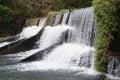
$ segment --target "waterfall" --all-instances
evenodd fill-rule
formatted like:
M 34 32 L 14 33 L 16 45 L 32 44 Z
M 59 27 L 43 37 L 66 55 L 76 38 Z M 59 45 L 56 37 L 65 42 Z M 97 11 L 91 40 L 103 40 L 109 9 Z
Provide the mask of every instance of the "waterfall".
M 65 30 L 66 32 L 69 28 L 70 30 L 70 27 L 64 25 L 60 26 L 61 25 L 57 26 L 53 26 L 55 27 L 47 26 L 44 31 L 42 36 L 41 37 L 40 41 L 38 43 L 40 44 L 38 44 L 41 49 L 44 49 L 54 44 L 58 43 L 62 41 L 64 42 L 65 38 L 64 33 L 65 35 Z
M 53 20 L 51 22 L 51 26 L 55 26 L 59 23 L 59 19 L 61 15 L 60 14 L 56 14 L 55 16 L 54 14 Z
M 28 63 L 30 64 L 29 66 L 25 65 L 18 65 L 28 69 L 34 68 L 34 69 L 38 68 L 43 69 L 65 69 L 76 68 L 92 69 L 93 71 L 94 67 L 94 55 L 95 49 L 93 45 L 94 45 L 96 36 L 96 29 L 94 15 L 93 11 L 93 7 L 88 7 L 90 8 L 79 9 L 81 10 L 76 10 L 69 12 L 63 14 L 63 18 L 61 19 L 60 20 L 61 14 L 58 14 L 54 16 L 49 26 L 44 26 L 44 24 L 47 20 L 49 18 L 41 18 L 41 20 L 39 22 L 38 26 L 23 31 L 20 36 L 24 37 L 25 39 L 30 37 L 30 35 L 34 35 L 40 31 L 41 30 L 42 32 L 42 33 L 39 39 L 36 43 L 38 47 L 36 50 L 35 48 L 33 52 L 32 49 L 30 53 L 30 51 L 23 52 L 25 53 L 29 53 L 33 54 L 22 60 L 21 61 L 21 62 L 29 59 L 29 61 L 38 60 L 37 63 Z M 61 24 L 58 23 L 62 22 L 61 23 Z M 40 29 L 42 28 L 42 30 Z
M 43 61 L 41 61 L 49 64 L 47 65 L 51 65 L 52 63 L 52 66 L 59 67 L 60 69 L 60 65 L 62 67 L 69 67 L 74 66 L 74 67 L 78 66 L 83 67 L 91 68 L 92 61 L 92 54 L 88 55 L 91 51 L 94 51 L 94 48 L 88 46 L 76 44 L 74 43 L 65 43 L 61 45 L 56 47 L 49 55 L 45 56 Z M 89 57 L 90 55 L 91 57 Z
M 27 38 L 29 38 L 37 34 L 42 28 L 45 24 L 47 18 L 46 17 L 44 18 L 40 18 L 38 26 L 31 26 L 23 29 L 23 30 L 20 34 L 20 39 Z M 31 32 L 31 33 L 30 34 L 30 32 Z
M 0 43 L 0 47 L 2 47 L 8 45 L 12 43 L 14 43 L 18 41 L 23 39 L 27 39 L 37 34 L 42 28 L 45 24 L 47 18 L 46 17 L 44 18 L 40 18 L 40 20 L 38 26 L 31 26 L 23 28 L 22 32 L 15 37 L 16 38 L 18 38 L 12 41 L 7 41 Z
M 29 57 L 23 60 L 24 61 L 31 58 L 38 58 L 38 56 L 42 56 L 42 60 L 40 59 L 39 64 L 40 65 L 45 68 L 45 67 L 52 68 L 52 70 L 54 66 L 55 70 L 57 68 L 63 68 L 76 67 L 83 68 L 81 67 L 92 69 L 93 71 L 94 67 L 94 52 L 95 50 L 93 46 L 95 42 L 96 34 L 96 29 L 94 17 L 93 10 L 93 8 L 91 7 L 87 8 L 85 8 L 80 10 L 76 10 L 69 13 L 64 13 L 61 25 L 54 26 L 58 21 L 57 22 L 58 18 L 59 15 L 55 15 L 54 20 L 53 18 L 52 24 L 51 26 L 47 26 L 45 27 L 42 35 L 37 43 L 38 46 L 41 51 L 36 53 L 37 54 L 32 55 Z M 50 46 L 52 46 L 57 43 L 61 43 L 62 44 L 55 45 L 52 49 L 52 51 L 50 51 Z M 35 59 L 35 60 L 39 60 L 39 59 Z M 65 23 L 67 22 L 68 24 Z
M 84 44 L 93 46 L 94 42 L 95 42 L 96 30 L 94 16 L 93 9 L 91 6 L 90 8 L 78 10 L 76 10 L 72 12 L 71 11 L 70 18 L 68 24 L 69 25 L 73 27 L 74 28 L 71 34 L 70 40 L 73 42 L 76 42 Z
M 63 16 L 62 25 L 64 25 L 68 23 L 70 12 L 66 12 L 68 13 L 64 13 Z
M 20 62 L 34 61 L 36 62 L 27 63 L 18 65 L 20 68 L 20 70 L 34 70 L 39 69 L 46 70 L 51 69 L 49 70 L 68 69 L 78 69 L 82 71 L 82 72 L 86 71 L 90 74 L 95 71 L 94 68 L 94 62 L 95 50 L 94 46 L 96 39 L 96 26 L 94 16 L 93 7 L 87 7 L 89 8 L 84 8 L 79 10 L 75 10 L 61 14 L 55 14 L 53 18 L 53 15 L 52 15 L 49 20 L 49 16 L 47 17 L 40 18 L 40 19 L 37 26 L 33 26 L 25 27 L 21 33 L 16 36 L 14 40 L 7 41 L 0 43 L 0 52 L 8 51 L 8 53 L 10 48 L 14 46 L 14 43 L 18 41 L 18 47 L 16 44 L 15 46 L 17 50 L 21 45 L 19 47 L 19 43 L 20 45 L 22 41 L 27 40 L 23 44 L 27 43 L 28 46 L 31 46 L 33 46 L 26 50 L 28 50 L 29 51 L 18 52 L 19 56 L 22 56 L 22 59 Z M 107 73 L 115 76 L 120 77 L 120 58 L 113 57 L 109 57 L 108 60 Z M 47 22 L 48 20 L 48 26 L 45 26 Z M 23 45 L 22 48 L 27 47 Z M 5 45 L 9 45 L 12 44 L 11 46 L 7 46 Z M 29 43 L 28 40 L 32 40 Z M 7 50 L 4 50 L 4 46 L 5 48 Z M 14 68 L 19 68 L 15 66 Z M 30 43 L 34 43 L 31 45 L 30 44 Z M 34 45 L 35 42 L 36 45 Z M 37 40 L 35 39 L 38 38 Z M 52 21 L 51 19 L 52 17 Z M 37 38 L 36 36 L 37 34 Z
M 109 57 L 108 60 L 108 69 L 107 70 L 108 74 L 114 75 L 115 76 L 120 77 L 120 58 L 113 57 Z

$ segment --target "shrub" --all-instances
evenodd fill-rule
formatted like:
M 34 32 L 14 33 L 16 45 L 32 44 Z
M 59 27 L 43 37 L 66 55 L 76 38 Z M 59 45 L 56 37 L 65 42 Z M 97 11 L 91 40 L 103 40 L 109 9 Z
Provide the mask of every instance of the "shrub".
M 118 4 L 120 1 L 118 0 L 93 0 L 93 4 L 95 9 L 95 13 L 97 25 L 97 31 L 98 35 L 97 33 L 96 49 L 96 61 L 95 65 L 97 70 L 101 72 L 106 72 L 107 68 L 107 57 L 108 53 L 112 50 L 111 47 L 111 46 L 115 40 L 115 35 L 113 34 L 119 31 L 118 26 L 118 17 L 119 13 L 117 13 L 117 12 L 120 7 L 120 5 Z

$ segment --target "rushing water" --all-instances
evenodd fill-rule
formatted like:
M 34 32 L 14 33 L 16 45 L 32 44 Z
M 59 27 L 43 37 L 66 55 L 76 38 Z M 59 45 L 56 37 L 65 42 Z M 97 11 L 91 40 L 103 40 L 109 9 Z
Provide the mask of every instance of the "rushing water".
M 15 39 L 16 38 L 14 41 L 9 41 L 11 42 L 7 41 L 2 43 L 0 43 L 0 47 L 2 47 L 9 44 L 13 43 L 22 39 L 27 39 L 37 34 L 42 28 L 45 23 L 45 22 L 47 18 L 45 17 L 46 18 L 41 18 L 39 22 L 38 26 L 31 26 L 23 28 L 23 30 L 20 34 L 16 35 Z
M 31 54 L 24 55 L 26 54 L 22 53 L 18 53 L 20 54 L 16 54 L 0 56 L 0 62 L 1 60 L 0 65 L 1 65 L 0 68 L 0 80 L 120 80 L 112 77 L 111 79 L 110 77 L 109 79 L 110 76 L 105 77 L 104 75 L 91 71 L 93 70 L 85 69 L 86 68 L 80 69 L 79 67 L 73 68 L 60 68 L 62 69 L 58 68 L 53 68 L 55 67 L 50 68 L 49 64 L 47 67 L 44 63 L 44 66 L 39 64 L 43 64 L 38 61 L 26 63 L 18 63 L 23 57 L 23 56 L 25 57 Z M 35 51 L 31 51 L 29 52 L 33 52 Z M 49 65 L 49 69 L 48 67 Z
M 51 26 L 46 26 L 44 29 L 43 33 L 38 42 L 36 42 L 38 48 L 29 50 L 29 51 L 8 55 L 0 55 L 0 80 L 119 80 L 119 79 L 102 74 L 95 71 L 94 66 L 94 55 L 95 49 L 93 45 L 94 45 L 96 37 L 96 29 L 93 11 L 93 7 L 89 7 L 84 9 L 72 11 L 71 13 L 65 13 L 63 16 L 62 25 L 57 25 L 58 21 L 58 17 L 61 15 L 55 15 L 51 23 Z M 26 29 L 20 34 L 20 38 L 19 39 L 23 38 L 27 39 L 36 34 L 41 30 L 44 25 L 47 18 L 42 18 L 39 23 L 38 27 L 33 27 Z M 35 52 L 39 53 L 40 50 L 43 50 L 46 49 L 45 52 L 46 54 L 43 55 L 41 60 L 36 61 L 32 62 L 19 62 L 23 59 L 30 56 L 31 55 L 37 53 Z M 56 46 L 50 51 L 48 47 L 54 46 L 52 45 Z M 49 54 L 46 53 L 50 52 L 49 53 Z M 59 44 L 57 45 L 54 44 Z

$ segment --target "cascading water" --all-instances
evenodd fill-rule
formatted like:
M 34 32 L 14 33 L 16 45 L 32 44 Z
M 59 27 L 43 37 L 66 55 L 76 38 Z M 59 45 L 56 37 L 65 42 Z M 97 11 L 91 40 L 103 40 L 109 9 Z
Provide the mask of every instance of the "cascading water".
M 65 18 L 63 18 L 63 22 L 64 24 L 66 20 L 67 22 L 67 19 L 69 19 L 68 22 L 68 24 L 72 29 L 71 28 L 68 32 L 68 37 L 67 42 L 70 43 L 72 43 L 80 45 L 84 45 L 89 46 L 93 45 L 95 41 L 95 37 L 96 33 L 94 19 L 93 8 L 89 7 L 91 8 L 87 8 L 85 9 L 72 11 L 71 13 L 66 13 L 64 14 Z M 87 51 L 87 48 L 86 51 L 87 52 L 81 51 L 80 50 L 78 55 L 76 56 L 78 56 L 75 60 L 74 58 L 75 63 L 77 61 L 80 63 L 76 64 L 82 67 L 84 66 L 85 67 L 93 67 L 94 60 L 93 59 L 94 50 L 92 49 Z M 66 17 L 69 16 L 70 16 L 70 18 Z M 66 52 L 63 54 L 67 54 Z M 68 56 L 70 55 L 68 52 Z M 80 46 L 79 49 L 81 50 Z M 66 49 L 65 49 L 66 51 L 68 50 Z M 74 52 L 73 53 L 75 56 Z M 82 53 L 84 54 L 79 54 Z M 71 44 L 67 44 L 69 45 Z M 71 46 L 73 46 L 72 44 Z
M 71 34 L 71 38 L 70 36 L 72 42 L 76 42 L 88 45 L 92 45 L 91 46 L 94 44 L 95 40 L 96 32 L 95 33 L 96 30 L 94 17 L 93 8 L 90 7 L 90 8 L 78 10 L 71 12 L 70 17 L 68 24 L 68 25 L 73 27 L 73 30 Z
M 45 71 L 45 78 L 48 73 L 50 75 L 51 73 L 56 75 L 59 71 L 60 71 L 66 74 L 66 71 L 68 71 L 67 74 L 70 73 L 74 73 L 71 78 L 68 78 L 64 79 L 64 77 L 60 75 L 60 79 L 59 80 L 78 80 L 80 79 L 85 80 L 89 80 L 87 79 L 94 80 L 104 80 L 106 76 L 105 75 L 95 76 L 96 78 L 91 78 L 86 74 L 90 74 L 97 75 L 96 71 L 94 69 L 94 55 L 95 49 L 93 45 L 94 45 L 96 37 L 96 28 L 93 10 L 93 7 L 88 7 L 90 8 L 86 8 L 65 13 L 63 15 L 62 21 L 60 21 L 61 14 L 55 15 L 52 20 L 50 25 L 48 26 L 44 26 L 48 18 L 49 17 L 41 18 L 39 21 L 38 26 L 35 26 L 26 28 L 18 35 L 19 37 L 16 41 L 18 40 L 31 38 L 33 36 L 37 34 L 41 31 L 42 33 L 43 34 L 39 35 L 38 34 L 39 40 L 35 41 L 37 45 L 37 47 L 32 49 L 28 51 L 22 52 L 15 54 L 4 56 L 0 57 L 2 67 L 0 67 L 0 71 L 1 71 L 4 73 L 1 73 L 0 74 L 0 80 L 1 78 L 1 74 L 5 73 L 3 72 L 5 68 L 6 71 L 7 70 L 7 68 L 10 73 L 17 74 L 13 72 L 15 69 L 19 72 L 25 71 L 21 74 L 23 74 L 28 71 L 28 73 L 31 74 L 37 71 L 37 73 L 34 78 L 39 76 L 43 74 L 38 75 L 39 70 L 44 73 Z M 118 58 L 110 57 L 108 60 L 108 73 L 119 77 L 120 70 L 120 59 Z M 37 80 L 57 80 L 59 76 L 54 76 L 54 78 L 49 77 L 48 79 L 44 79 L 40 78 L 41 79 L 34 79 Z M 13 43 L 13 41 L 10 42 L 6 43 L 5 42 L 1 44 L 0 43 L 0 47 L 2 47 L 11 43 Z M 21 62 L 21 63 L 16 63 L 15 65 L 7 65 L 6 67 L 6 64 L 11 64 L 11 62 L 16 62 L 14 61 L 18 62 L 22 61 Z M 25 60 L 31 61 L 35 61 L 34 62 L 22 63 L 22 62 L 25 62 Z M 78 79 L 75 78 L 78 75 L 84 74 Z M 11 57 L 11 58 L 6 60 L 8 61 L 4 61 L 4 58 L 8 57 L 7 58 Z M 8 80 L 10 79 L 6 79 L 6 75 L 3 80 Z M 23 76 L 19 78 L 23 78 L 26 76 Z M 111 80 L 118 80 L 116 79 L 110 79 Z M 30 80 L 35 80 L 31 78 L 30 78 Z M 29 72 L 30 70 L 32 72 L 30 73 Z M 17 59 L 13 59 L 17 57 Z M 14 70 L 13 71 L 10 71 L 9 70 Z M 100 77 L 100 79 L 98 78 L 97 77 Z M 110 80 L 108 79 L 106 79 L 106 80 Z M 38 60 L 36 61 L 33 60 Z M 5 64 L 3 63 L 6 62 Z M 73 72 L 76 71 L 75 73 Z M 23 80 L 25 79 L 20 79 Z
M 47 17 L 43 18 L 40 18 L 40 20 L 38 26 L 33 26 L 25 28 L 23 30 L 20 34 L 20 39 L 26 38 L 26 39 L 31 37 L 37 34 L 42 28 L 45 24 Z M 31 32 L 33 33 L 30 33 Z
M 89 67 L 89 68 L 91 67 L 86 64 L 93 64 L 91 62 L 92 62 L 91 60 L 93 59 L 91 58 L 87 58 L 89 59 L 85 58 L 89 55 L 82 56 L 86 53 L 88 54 L 90 51 L 94 51 L 94 48 L 89 47 L 84 45 L 81 45 L 73 43 L 65 43 L 61 45 L 56 47 L 49 55 L 45 56 L 42 62 L 47 64 L 48 65 L 50 66 L 48 67 L 61 68 L 59 69 L 64 68 L 62 69 L 67 68 L 65 69 L 69 68 L 67 69 L 74 67 L 80 67 L 78 66 L 85 67 Z M 90 62 L 90 63 L 85 64 L 87 63 L 84 62 Z M 84 59 L 81 58 L 83 57 Z M 81 62 L 83 63 L 80 63 Z
M 23 39 L 27 39 L 35 35 L 41 30 L 45 23 L 47 18 L 46 17 L 44 18 L 40 18 L 40 20 L 38 26 L 31 26 L 24 28 L 22 32 L 16 36 L 17 38 L 17 39 L 13 41 L 0 43 L 0 47 L 2 47 L 10 44 L 18 41 Z M 33 33 L 30 33 L 31 32 Z
M 41 61 L 39 61 L 39 65 L 41 65 L 40 70 L 41 68 L 48 69 L 65 68 L 75 67 L 84 68 L 94 69 L 94 53 L 95 49 L 94 49 L 93 45 L 95 41 L 96 32 L 95 29 L 93 9 L 92 7 L 84 9 L 73 11 L 69 14 L 69 13 L 66 13 L 64 14 L 62 22 L 63 22 L 62 25 L 54 26 L 55 27 L 48 26 L 45 28 L 43 33 L 39 41 L 37 42 L 39 46 L 40 50 L 46 49 L 48 47 L 55 44 L 61 42 L 62 40 L 62 44 L 57 45 L 48 55 L 43 55 L 43 60 Z M 68 18 L 69 19 L 68 22 L 70 24 L 66 25 L 65 24 L 65 20 L 66 22 Z M 34 63 L 35 67 L 39 67 L 35 64 Z M 69 15 L 70 17 L 71 18 L 66 17 Z M 56 17 L 55 18 L 56 20 Z
M 107 70 L 108 74 L 114 75 L 115 76 L 120 77 L 120 58 L 113 57 L 109 57 L 108 60 L 108 69 Z
M 33 28 L 24 30 L 20 35 L 23 40 L 23 36 L 26 39 L 36 34 L 41 30 L 42 32 L 42 35 L 38 35 L 40 36 L 39 41 L 38 39 L 36 43 L 38 47 L 25 52 L 21 52 L 16 54 L 9 55 L 6 57 L 11 56 L 17 56 L 17 61 L 21 63 L 17 63 L 14 65 L 6 66 L 0 67 L 0 71 L 4 71 L 4 69 L 13 70 L 14 75 L 14 69 L 23 74 L 27 72 L 30 74 L 35 73 L 33 72 L 38 72 L 36 77 L 43 75 L 38 73 L 41 72 L 45 73 L 45 77 L 52 73 L 53 75 L 54 73 L 50 71 L 55 71 L 55 74 L 56 75 L 60 71 L 66 74 L 66 72 L 71 74 L 72 72 L 73 74 L 71 78 L 63 79 L 64 77 L 59 75 L 61 78 L 58 79 L 58 75 L 53 77 L 57 77 L 56 79 L 52 79 L 50 76 L 48 79 L 42 79 L 42 77 L 39 79 L 34 79 L 37 80 L 61 80 L 80 80 L 78 79 L 86 80 L 90 79 L 91 80 L 98 80 L 97 77 L 96 79 L 87 77 L 86 74 L 93 74 L 91 73 L 98 75 L 95 73 L 94 66 L 94 55 L 95 49 L 93 45 L 94 45 L 96 37 L 96 28 L 93 10 L 93 7 L 88 7 L 90 8 L 85 8 L 80 10 L 76 10 L 69 12 L 63 14 L 63 16 L 62 21 L 60 21 L 57 19 L 60 18 L 60 13 L 59 15 L 55 15 L 54 19 L 52 19 L 50 26 L 44 26 L 44 25 L 48 18 L 41 18 L 41 20 L 39 22 L 38 27 L 36 26 Z M 35 61 L 34 62 L 23 63 L 25 58 L 27 61 L 26 57 L 30 59 L 30 58 L 34 58 L 31 60 L 30 61 Z M 76 76 L 80 74 L 78 73 L 81 72 L 80 75 L 84 73 L 85 73 L 85 75 L 76 79 Z M 102 80 L 101 76 L 99 80 L 101 80 Z M 61 23 L 58 25 L 59 22 L 61 22 L 63 23 Z M 22 58 L 23 62 L 21 60 Z M 39 59 L 34 59 L 37 58 Z M 36 61 L 33 60 L 38 60 Z
M 52 45 L 60 42 L 64 42 L 65 39 L 63 38 L 65 38 L 64 33 L 65 35 L 65 30 L 66 32 L 69 28 L 70 30 L 70 27 L 63 25 L 62 26 L 60 25 L 58 26 L 53 26 L 55 27 L 48 26 L 44 29 L 46 30 L 44 31 L 42 36 L 41 37 L 40 41 L 38 43 L 40 44 L 38 44 L 41 49 L 44 49 Z
M 51 22 L 51 26 L 56 26 L 57 25 L 59 21 L 59 17 L 62 16 L 60 14 L 56 14 L 55 16 L 54 14 L 54 17 L 52 21 Z
M 63 16 L 62 25 L 63 25 L 67 24 L 69 19 L 70 13 L 71 12 L 66 12 L 68 13 L 64 13 Z

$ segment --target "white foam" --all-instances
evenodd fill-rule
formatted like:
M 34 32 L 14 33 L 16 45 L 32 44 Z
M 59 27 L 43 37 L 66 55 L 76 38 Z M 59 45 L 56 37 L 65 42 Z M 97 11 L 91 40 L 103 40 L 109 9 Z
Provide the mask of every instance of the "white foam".
M 85 66 L 79 67 L 79 60 L 80 56 L 86 52 L 90 52 L 88 51 L 93 50 L 95 49 L 92 47 L 87 46 L 73 43 L 64 43 L 64 44 L 55 48 L 49 55 L 45 56 L 43 60 L 41 61 L 32 62 L 28 63 L 19 64 L 11 67 L 7 67 L 10 69 L 11 68 L 15 68 L 19 70 L 20 71 L 25 71 L 40 70 L 60 70 L 58 69 L 67 70 L 71 70 L 76 71 L 81 70 L 86 71 L 90 69 L 83 67 Z M 36 51 L 38 50 L 34 51 L 31 53 L 36 52 L 38 52 Z M 92 69 L 91 72 L 92 74 Z M 90 72 L 89 70 L 88 72 Z
M 7 45 L 11 43 L 12 42 L 2 42 L 4 43 L 0 43 L 0 47 L 2 47 Z
M 42 36 L 41 37 L 40 41 L 37 42 L 39 46 L 39 42 L 40 44 L 40 48 L 43 49 L 44 49 L 56 43 L 60 42 L 62 35 L 62 33 L 69 29 L 70 29 L 70 27 L 65 25 L 60 25 L 52 27 L 50 26 L 46 26 L 45 31 L 44 31 Z
M 112 75 L 106 74 L 107 75 L 105 76 L 111 80 L 120 80 L 120 78 L 116 77 Z
M 45 58 L 44 60 L 49 62 L 58 63 L 61 65 L 61 64 L 72 65 L 79 65 L 79 60 L 80 56 L 86 52 L 88 52 L 93 49 L 93 48 L 83 45 L 77 44 L 73 43 L 75 44 L 71 43 L 66 43 L 68 44 L 64 44 L 60 46 L 59 46 L 50 53 L 51 54 L 46 57 Z
M 20 35 L 20 39 L 26 38 L 30 38 L 32 36 L 36 35 L 41 29 L 41 27 L 35 26 L 31 26 L 33 27 L 28 27 L 23 29 L 22 33 Z
M 15 42 L 22 39 L 26 39 L 31 37 L 37 34 L 42 28 L 44 26 L 47 19 L 47 17 L 43 18 L 41 18 L 39 22 L 38 26 L 30 26 L 23 28 L 22 32 L 19 34 L 15 36 L 19 36 L 19 38 L 17 40 L 9 42 L 6 42 L 0 43 L 0 47 L 2 47 L 14 42 Z

